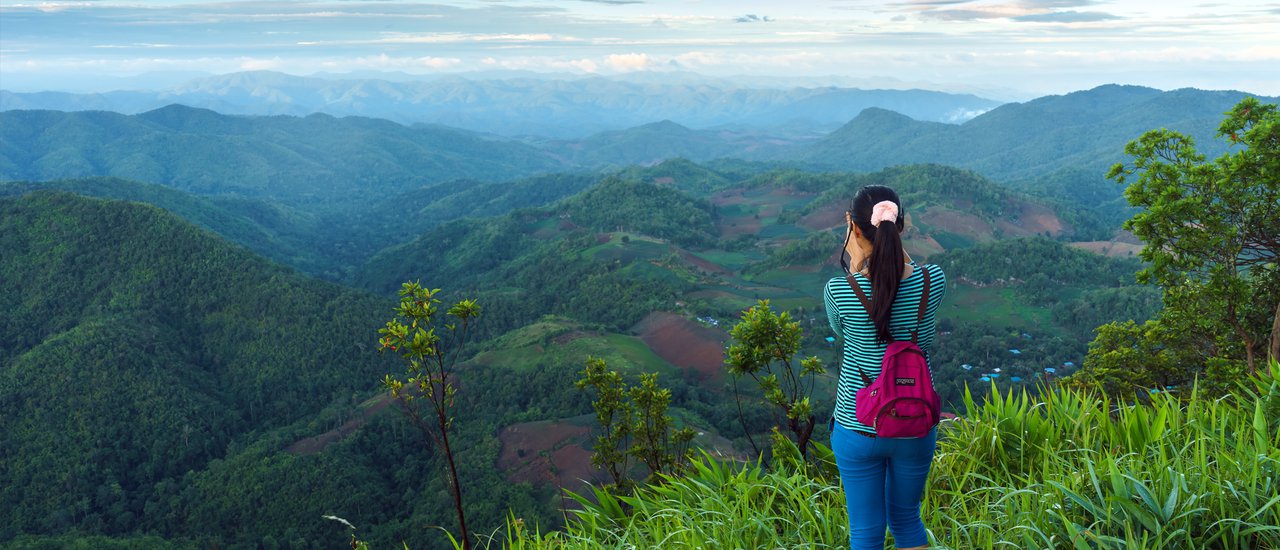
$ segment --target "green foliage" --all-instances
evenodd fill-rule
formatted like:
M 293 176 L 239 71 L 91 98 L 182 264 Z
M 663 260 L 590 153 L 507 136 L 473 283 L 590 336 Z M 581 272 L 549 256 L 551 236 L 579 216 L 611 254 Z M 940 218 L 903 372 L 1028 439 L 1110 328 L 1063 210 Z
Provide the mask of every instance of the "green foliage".
M 1191 390 L 1185 395 L 1154 394 L 1150 403 L 1118 403 L 1094 392 L 1061 388 L 1049 389 L 1039 398 L 1013 392 L 970 404 L 967 417 L 943 424 L 922 510 L 932 547 L 945 548 L 1268 548 L 1280 547 L 1280 428 L 1280 420 L 1265 415 L 1280 403 L 1280 365 L 1273 361 L 1263 374 L 1251 378 L 1227 399 Z M 521 533 L 509 544 L 522 548 L 730 547 L 745 548 L 840 547 L 848 544 L 846 503 L 835 480 L 793 470 L 766 471 L 759 463 L 736 464 L 702 456 L 685 478 L 642 488 L 631 498 L 596 491 L 596 500 L 574 495 L 583 507 L 563 532 Z
M 636 232 L 686 245 L 709 245 L 717 241 L 712 209 L 706 202 L 692 198 L 674 189 L 617 177 L 608 177 L 584 193 L 562 202 L 560 208 L 574 224 L 602 231 L 622 230 Z
M 620 373 L 608 370 L 604 360 L 589 357 L 582 373 L 582 378 L 575 383 L 579 390 L 595 389 L 596 398 L 592 403 L 598 423 L 603 434 L 597 437 L 593 445 L 592 466 L 608 470 L 615 486 L 626 492 L 633 483 L 627 475 L 629 454 L 627 450 L 635 411 L 634 406 L 625 401 L 627 390 Z
M 461 325 L 441 320 L 439 313 L 438 289 L 428 289 L 415 282 L 405 282 L 400 292 L 400 300 L 395 317 L 379 330 L 381 350 L 390 350 L 399 354 L 406 364 L 405 380 L 387 374 L 382 383 L 420 431 L 433 439 L 445 453 L 463 547 L 471 549 L 471 537 L 467 526 L 459 476 L 449 436 L 454 420 L 457 392 L 453 379 L 453 370 L 465 345 L 469 326 L 480 315 L 480 308 L 474 300 L 462 300 L 449 307 L 446 314 L 458 320 Z M 427 400 L 431 417 L 427 418 L 420 403 L 423 397 Z M 436 335 L 437 328 L 448 330 L 448 336 Z
M 1217 134 L 1244 149 L 1225 153 L 1209 163 L 1190 137 L 1167 129 L 1150 131 L 1124 148 L 1133 165 L 1115 164 L 1108 175 L 1119 183 L 1130 183 L 1124 194 L 1130 203 L 1143 209 L 1124 225 L 1146 244 L 1139 257 L 1150 263 L 1138 273 L 1139 280 L 1156 284 L 1164 290 L 1165 309 L 1156 322 L 1164 327 L 1158 332 L 1182 341 L 1193 341 L 1213 351 L 1211 356 L 1230 361 L 1244 361 L 1251 372 L 1269 343 L 1272 356 L 1280 349 L 1280 335 L 1271 333 L 1280 325 L 1280 270 L 1275 262 L 1280 249 L 1280 149 L 1280 114 L 1274 104 L 1265 105 L 1249 97 L 1229 111 Z
M 638 385 L 628 387 L 619 372 L 610 370 L 603 359 L 589 357 L 576 385 L 580 391 L 594 391 L 596 398 L 592 403 L 598 424 L 604 434 L 597 437 L 593 446 L 592 466 L 606 469 L 613 480 L 613 487 L 623 493 L 633 490 L 636 484 L 630 477 L 629 459 L 636 459 L 648 468 L 650 482 L 656 482 L 667 476 L 678 476 L 683 472 L 691 452 L 689 445 L 696 433 L 689 427 L 673 429 L 673 420 L 667 413 L 672 391 L 657 386 L 657 375 L 653 373 L 642 374 Z
M 794 266 L 805 266 L 820 265 L 840 246 L 840 242 L 831 234 L 826 231 L 812 234 L 801 240 L 794 241 L 776 249 L 770 250 L 768 258 L 760 262 L 751 265 L 748 269 L 748 273 L 760 273 L 775 269 Z
M 1194 378 L 1197 370 L 1193 365 L 1204 364 L 1203 351 L 1190 346 L 1188 341 L 1182 340 L 1175 334 L 1167 334 L 1168 326 L 1158 322 L 1149 320 L 1142 325 L 1129 321 L 1122 323 L 1110 323 L 1098 327 L 1095 339 L 1091 342 L 1085 361 L 1086 369 L 1077 374 L 1073 381 L 1098 387 L 1111 396 L 1132 395 L 1136 392 L 1143 393 L 1151 389 L 1160 390 L 1186 383 Z
M 216 460 L 236 454 L 263 435 L 312 419 L 333 403 L 349 403 L 353 394 L 368 387 L 354 379 L 376 377 L 387 365 L 360 345 L 379 316 L 376 298 L 307 278 L 262 260 L 156 208 L 117 201 L 90 199 L 64 193 L 38 192 L 18 198 L 0 198 L 0 356 L 0 492 L 0 542 L 22 533 L 153 534 L 171 539 L 193 537 L 193 530 L 174 509 L 182 493 L 191 489 L 189 472 L 202 472 Z M 253 503 L 244 501 L 225 517 L 244 514 Z M 254 526 L 246 525 L 243 537 L 262 537 Z
M 615 496 L 598 490 L 594 492 L 595 502 L 583 496 L 570 494 L 582 506 L 566 532 L 551 533 L 516 542 L 539 548 L 688 548 L 711 547 L 746 548 L 791 548 L 801 546 L 834 547 L 842 537 L 847 541 L 847 524 L 844 520 L 844 502 L 838 486 L 813 480 L 804 473 L 767 473 L 759 463 L 737 464 L 721 461 L 705 453 L 692 462 L 690 471 L 684 477 L 665 477 L 662 483 L 644 487 L 633 496 Z
M 1019 283 L 1018 292 L 1035 304 L 1048 305 L 1057 302 L 1059 293 L 1053 291 L 1067 286 L 1092 289 L 1132 286 L 1133 273 L 1142 266 L 1136 260 L 1109 258 L 1067 246 L 1062 243 L 1042 237 L 1031 237 L 995 241 L 931 257 L 930 261 L 942 266 L 950 276 L 960 281 L 985 285 Z
M 767 300 L 760 300 L 757 305 L 743 312 L 740 320 L 732 329 L 730 334 L 733 341 L 726 350 L 725 366 L 730 374 L 736 378 L 745 375 L 751 377 L 761 388 L 765 401 L 780 409 L 801 456 L 807 456 L 808 444 L 817 423 L 810 399 L 816 377 L 825 373 L 821 360 L 815 357 L 801 359 L 798 373 L 792 362 L 800 348 L 802 332 L 798 322 L 792 320 L 789 312 L 773 313 Z

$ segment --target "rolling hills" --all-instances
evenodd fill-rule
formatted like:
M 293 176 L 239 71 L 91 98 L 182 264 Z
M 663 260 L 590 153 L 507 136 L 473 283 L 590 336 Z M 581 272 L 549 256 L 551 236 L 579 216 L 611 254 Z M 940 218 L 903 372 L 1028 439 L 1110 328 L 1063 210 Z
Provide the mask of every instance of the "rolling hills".
M 563 165 L 540 151 L 516 142 L 491 140 L 460 130 L 423 126 L 411 128 L 383 120 L 352 117 L 337 119 L 327 115 L 299 117 L 247 117 L 223 115 L 207 110 L 173 105 L 133 116 L 106 112 L 11 111 L 0 113 L 0 178 L 11 180 L 42 180 L 96 176 L 110 176 L 162 184 L 201 195 L 231 195 L 271 199 L 290 205 L 333 209 L 355 204 L 369 204 L 386 196 L 427 184 L 462 178 L 499 180 L 563 169 Z

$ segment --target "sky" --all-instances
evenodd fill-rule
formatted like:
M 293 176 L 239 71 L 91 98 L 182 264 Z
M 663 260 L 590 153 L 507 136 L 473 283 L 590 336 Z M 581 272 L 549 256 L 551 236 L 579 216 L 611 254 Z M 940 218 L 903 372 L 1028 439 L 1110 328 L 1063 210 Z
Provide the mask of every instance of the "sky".
M 156 0 L 0 1 L 0 89 L 60 89 L 143 73 L 220 74 L 250 70 L 273 70 L 292 74 L 394 72 L 422 75 L 508 70 L 588 75 L 694 72 L 711 76 L 773 77 L 773 81 L 861 83 L 866 87 L 917 87 L 947 91 L 998 90 L 1007 95 L 1033 96 L 1074 91 L 1108 83 L 1135 84 L 1161 88 L 1232 89 L 1273 96 L 1280 95 L 1280 0 L 1220 2 L 1169 0 L 788 0 L 477 0 L 467 1 L 323 0 L 229 1 Z

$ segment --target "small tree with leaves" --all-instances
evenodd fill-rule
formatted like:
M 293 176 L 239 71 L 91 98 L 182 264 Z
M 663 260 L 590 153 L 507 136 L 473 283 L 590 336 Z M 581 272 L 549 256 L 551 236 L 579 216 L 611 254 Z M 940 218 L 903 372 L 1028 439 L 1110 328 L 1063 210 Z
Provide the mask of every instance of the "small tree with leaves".
M 596 398 L 592 403 L 603 434 L 597 437 L 593 447 L 592 464 L 609 472 L 615 487 L 625 492 L 635 488 L 635 483 L 628 475 L 632 458 L 638 460 L 650 470 L 650 482 L 661 480 L 661 475 L 679 475 L 691 457 L 690 444 L 696 433 L 689 427 L 674 429 L 673 419 L 667 415 L 671 394 L 670 390 L 657 386 L 657 375 L 653 373 L 641 374 L 640 385 L 628 387 L 619 372 L 610 370 L 603 359 L 589 357 L 576 386 L 583 391 L 594 391 Z
M 1163 287 L 1165 308 L 1154 322 L 1164 326 L 1163 333 L 1196 341 L 1196 345 L 1211 350 L 1213 361 L 1242 362 L 1252 374 L 1261 357 L 1280 355 L 1280 268 L 1276 267 L 1280 246 L 1280 113 L 1274 105 L 1247 98 L 1230 110 L 1218 130 L 1218 136 L 1227 139 L 1233 150 L 1207 162 L 1190 137 L 1165 129 L 1150 131 L 1124 147 L 1133 164 L 1116 164 L 1107 176 L 1128 186 L 1124 194 L 1130 203 L 1143 209 L 1124 225 L 1146 243 L 1139 256 L 1149 264 L 1137 275 L 1139 280 Z
M 453 382 L 453 370 L 465 345 L 468 330 L 481 311 L 475 300 L 462 300 L 449 308 L 446 314 L 457 322 L 443 322 L 439 310 L 438 289 L 427 289 L 415 281 L 402 284 L 399 304 L 395 309 L 396 314 L 380 331 L 380 351 L 398 353 L 404 360 L 406 367 L 403 379 L 389 374 L 383 379 L 383 384 L 413 424 L 444 451 L 463 547 L 469 550 L 472 546 L 466 522 L 459 479 L 449 435 L 454 419 L 457 389 Z M 438 334 L 437 328 L 444 328 L 445 335 Z
M 741 319 L 731 330 L 732 343 L 727 350 L 725 364 L 729 373 L 736 379 L 744 375 L 753 379 L 763 391 L 764 401 L 777 407 L 785 418 L 785 425 L 802 457 L 807 457 L 808 445 L 816 424 L 810 398 L 817 376 L 826 373 L 821 361 L 816 356 L 801 359 L 799 370 L 792 361 L 800 351 L 802 332 L 798 322 L 792 321 L 789 313 L 774 314 L 767 300 L 761 300 L 742 314 Z M 740 420 L 747 429 L 739 401 Z
M 583 392 L 593 388 L 597 398 L 591 402 L 603 435 L 597 436 L 593 446 L 592 465 L 598 469 L 604 469 L 609 473 L 614 485 L 619 488 L 628 489 L 631 483 L 627 475 L 629 456 L 626 451 L 630 441 L 633 409 L 626 401 L 626 386 L 619 372 L 609 370 L 604 359 L 588 357 L 581 379 L 576 382 L 576 387 Z

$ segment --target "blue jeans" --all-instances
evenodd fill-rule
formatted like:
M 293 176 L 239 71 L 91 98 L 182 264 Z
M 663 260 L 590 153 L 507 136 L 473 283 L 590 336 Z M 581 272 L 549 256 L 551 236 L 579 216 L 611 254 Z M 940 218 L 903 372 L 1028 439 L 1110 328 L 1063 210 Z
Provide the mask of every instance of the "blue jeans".
M 845 494 L 850 524 L 850 549 L 855 550 L 884 550 L 886 521 L 898 548 L 928 545 L 927 535 L 920 516 L 920 506 L 936 444 L 936 428 L 923 438 L 874 438 L 863 436 L 836 423 L 832 430 L 831 447 L 835 455 Z

